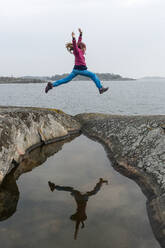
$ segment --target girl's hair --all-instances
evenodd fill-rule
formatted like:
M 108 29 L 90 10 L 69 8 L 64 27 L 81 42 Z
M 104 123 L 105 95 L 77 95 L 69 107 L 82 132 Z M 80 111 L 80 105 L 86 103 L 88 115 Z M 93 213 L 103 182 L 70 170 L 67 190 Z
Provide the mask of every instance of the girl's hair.
M 73 53 L 73 44 L 71 42 L 67 42 L 69 43 L 66 43 L 66 47 L 69 53 L 70 52 L 72 55 Z
M 68 51 L 72 54 L 73 54 L 73 44 L 71 43 L 66 43 L 66 47 Z M 85 48 L 86 50 L 86 46 L 85 43 L 81 42 L 78 43 L 78 48 L 83 49 Z

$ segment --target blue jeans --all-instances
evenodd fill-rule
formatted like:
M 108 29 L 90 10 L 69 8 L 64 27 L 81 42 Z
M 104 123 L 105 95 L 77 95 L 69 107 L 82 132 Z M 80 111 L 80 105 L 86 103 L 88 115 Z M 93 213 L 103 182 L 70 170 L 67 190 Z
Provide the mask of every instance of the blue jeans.
M 78 75 L 86 76 L 87 77 L 91 78 L 94 82 L 96 86 L 98 89 L 102 88 L 101 82 L 100 81 L 98 77 L 94 73 L 87 70 L 81 70 L 73 69 L 73 71 L 66 77 L 62 79 L 56 81 L 52 83 L 54 88 L 55 87 L 56 87 L 62 84 L 68 83 L 70 81 Z

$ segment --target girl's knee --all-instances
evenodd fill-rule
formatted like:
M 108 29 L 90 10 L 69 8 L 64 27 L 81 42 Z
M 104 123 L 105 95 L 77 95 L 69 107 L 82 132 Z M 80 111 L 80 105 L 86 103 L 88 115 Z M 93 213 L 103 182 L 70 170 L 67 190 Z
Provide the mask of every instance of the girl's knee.
M 93 73 L 88 73 L 90 74 L 86 75 L 92 79 L 93 79 L 97 76 Z
M 92 77 L 94 80 L 98 81 L 99 80 L 97 76 L 95 75 L 97 74 L 93 74 Z
M 95 74 L 91 76 L 93 77 L 91 77 L 94 81 L 98 81 L 98 79 L 96 75 Z

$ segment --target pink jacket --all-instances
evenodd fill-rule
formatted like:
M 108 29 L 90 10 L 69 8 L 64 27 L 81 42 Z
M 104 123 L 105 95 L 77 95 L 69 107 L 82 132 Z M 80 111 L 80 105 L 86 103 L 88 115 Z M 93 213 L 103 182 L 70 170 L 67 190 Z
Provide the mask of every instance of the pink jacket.
M 81 65 L 86 66 L 85 58 L 84 55 L 84 51 L 79 48 L 78 49 L 78 45 L 82 40 L 82 35 L 80 35 L 77 43 L 75 38 L 74 37 L 72 41 L 73 43 L 73 53 L 75 57 L 75 65 Z

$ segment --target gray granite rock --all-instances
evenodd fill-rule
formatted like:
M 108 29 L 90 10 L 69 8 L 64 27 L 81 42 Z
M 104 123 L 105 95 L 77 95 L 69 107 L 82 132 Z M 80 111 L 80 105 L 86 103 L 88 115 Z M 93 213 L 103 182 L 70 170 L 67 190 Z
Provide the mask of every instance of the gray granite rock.
M 132 179 L 138 184 L 145 195 L 147 199 L 147 208 L 150 221 L 155 236 L 163 248 L 165 247 L 165 116 L 118 116 L 99 114 L 80 114 L 75 117 L 82 125 L 82 132 L 89 137 L 99 142 L 103 145 L 112 164 L 115 170 Z
M 119 172 L 135 181 L 140 187 L 147 199 L 147 208 L 150 221 L 155 235 L 162 247 L 165 247 L 165 116 L 119 116 L 100 114 L 80 114 L 74 117 L 66 114 L 59 110 L 36 108 L 4 107 L 0 107 L 0 182 L 2 182 L 5 176 L 12 168 L 12 161 L 20 163 L 22 158 L 26 158 L 26 154 L 35 147 L 58 140 L 63 140 L 71 136 L 71 134 L 77 134 L 81 131 L 90 138 L 99 142 L 103 145 L 114 168 Z M 22 166 L 17 171 L 17 177 L 23 173 L 33 168 L 32 159 L 30 163 L 32 167 Z M 41 164 L 46 158 L 46 156 L 40 158 Z M 17 203 L 18 191 L 15 197 Z M 11 214 L 15 208 L 14 203 Z M 0 195 L 4 198 L 3 191 Z M 34 161 L 34 167 L 36 166 Z M 5 185 L 5 190 L 7 189 Z
M 10 107 L 0 107 L 0 183 L 6 174 L 10 171 L 11 167 L 11 163 L 13 160 L 19 162 L 20 156 L 24 155 L 28 149 L 33 147 L 37 145 L 41 145 L 43 143 L 47 144 L 48 143 L 56 140 L 63 139 L 74 133 L 78 133 L 80 130 L 80 124 L 72 117 L 59 110 L 53 109 L 32 108 Z
M 165 191 L 165 132 L 164 128 L 165 120 L 165 116 L 117 116 L 98 114 L 81 114 L 76 116 L 77 120 L 81 121 L 82 127 L 82 131 L 89 137 L 99 140 L 105 144 L 109 151 L 113 159 L 119 164 L 125 163 L 135 168 L 139 171 L 145 172 L 145 174 L 152 175 L 153 180 L 159 185 L 159 189 L 160 193 Z

